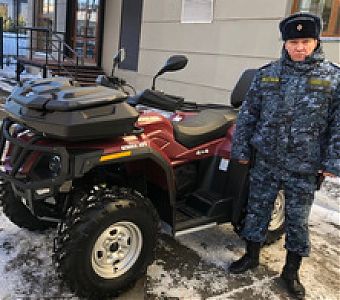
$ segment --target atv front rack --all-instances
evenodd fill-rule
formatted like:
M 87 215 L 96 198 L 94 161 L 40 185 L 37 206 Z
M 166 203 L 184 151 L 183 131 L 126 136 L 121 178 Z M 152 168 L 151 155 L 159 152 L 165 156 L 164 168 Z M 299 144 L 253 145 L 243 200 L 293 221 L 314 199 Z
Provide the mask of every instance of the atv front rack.
M 13 185 L 23 193 L 27 190 L 34 190 L 54 187 L 62 184 L 69 178 L 69 155 L 65 147 L 57 146 L 52 147 L 41 145 L 42 141 L 46 138 L 40 133 L 33 133 L 27 141 L 17 135 L 24 132 L 27 128 L 18 132 L 14 131 L 12 126 L 16 123 L 9 119 L 4 119 L 1 127 L 0 148 L 1 161 L 0 168 L 0 176 Z M 55 159 L 58 164 L 58 169 L 55 173 L 48 171 L 51 159 Z

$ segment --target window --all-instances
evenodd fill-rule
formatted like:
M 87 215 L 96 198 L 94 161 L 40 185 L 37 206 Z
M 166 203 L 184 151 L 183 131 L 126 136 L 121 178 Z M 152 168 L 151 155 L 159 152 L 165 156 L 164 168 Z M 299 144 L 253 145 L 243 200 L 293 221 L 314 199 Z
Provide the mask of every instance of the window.
M 75 33 L 75 50 L 79 55 L 83 55 L 85 60 L 90 63 L 94 62 L 98 59 L 97 55 L 98 45 L 96 45 L 97 38 L 96 36 L 99 31 L 100 13 L 100 8 L 101 2 L 97 0 L 79 0 L 74 3 L 75 15 Z
M 323 25 L 323 29 L 322 36 L 333 37 L 340 37 L 340 0 L 294 0 L 292 12 L 310 12 L 322 17 Z
M 1 3 L 0 6 L 0 18 L 1 16 L 4 20 L 7 19 L 8 15 L 8 5 L 3 3 Z
M 36 0 L 34 1 L 33 1 L 35 9 L 36 9 L 37 15 L 36 19 L 34 19 L 34 26 L 43 27 L 52 29 L 56 31 L 57 27 L 57 0 Z
M 19 0 L 12 2 L 8 1 L 6 1 L 11 3 L 0 3 L 0 15 L 3 19 L 4 25 L 3 23 L 4 28 L 4 31 L 16 31 L 16 26 L 25 26 L 28 19 L 28 5 L 27 0 Z
M 43 13 L 44 15 L 48 15 L 54 13 L 55 5 L 55 1 L 53 0 L 43 0 Z

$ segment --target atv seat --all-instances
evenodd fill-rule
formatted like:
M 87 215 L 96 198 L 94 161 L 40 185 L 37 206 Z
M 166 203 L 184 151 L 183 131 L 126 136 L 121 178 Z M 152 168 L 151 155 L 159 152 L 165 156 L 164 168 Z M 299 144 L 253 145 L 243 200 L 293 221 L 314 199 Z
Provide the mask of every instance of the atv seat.
M 231 108 L 222 110 L 214 109 L 209 109 L 201 111 L 200 113 L 186 120 L 178 122 L 173 122 L 174 134 L 176 141 L 188 148 L 192 148 L 218 138 L 223 138 L 226 134 L 227 128 L 231 126 L 235 121 L 237 117 L 237 112 Z

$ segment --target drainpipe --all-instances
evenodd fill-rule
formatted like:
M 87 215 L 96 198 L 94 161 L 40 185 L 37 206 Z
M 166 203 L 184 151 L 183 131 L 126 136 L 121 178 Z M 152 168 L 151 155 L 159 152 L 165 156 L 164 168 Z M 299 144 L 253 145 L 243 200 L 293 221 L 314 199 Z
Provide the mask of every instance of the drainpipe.
M 0 65 L 1 69 L 3 69 L 3 19 L 4 18 L 0 17 L 0 60 L 1 58 Z

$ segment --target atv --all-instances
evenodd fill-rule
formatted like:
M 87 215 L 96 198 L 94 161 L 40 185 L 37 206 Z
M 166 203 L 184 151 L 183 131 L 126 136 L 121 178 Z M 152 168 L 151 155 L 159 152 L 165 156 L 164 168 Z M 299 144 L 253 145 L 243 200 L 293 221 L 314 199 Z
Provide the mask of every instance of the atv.
M 176 55 L 171 57 L 153 79 L 152 88 L 130 97 L 118 89 L 103 86 L 89 87 L 79 87 L 67 78 L 52 78 L 18 84 L 4 105 L 7 116 L 3 121 L 1 131 L 1 199 L 4 213 L 17 225 L 32 230 L 41 230 L 57 226 L 53 257 L 60 274 L 74 292 L 81 296 L 101 298 L 118 294 L 126 289 L 145 273 L 147 268 L 153 261 L 161 221 L 168 224 L 175 237 L 231 221 L 237 233 L 242 229 L 248 192 L 248 167 L 230 159 L 231 144 L 238 110 L 253 78 L 255 70 L 246 70 L 236 85 L 231 97 L 233 107 L 213 104 L 204 105 L 186 101 L 181 97 L 166 94 L 155 89 L 156 78 L 164 73 L 183 69 L 187 63 L 187 57 Z M 284 195 L 279 193 L 268 232 L 268 242 L 272 242 L 282 236 L 284 221 Z

